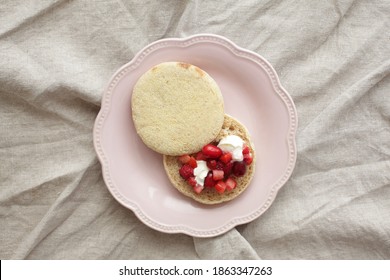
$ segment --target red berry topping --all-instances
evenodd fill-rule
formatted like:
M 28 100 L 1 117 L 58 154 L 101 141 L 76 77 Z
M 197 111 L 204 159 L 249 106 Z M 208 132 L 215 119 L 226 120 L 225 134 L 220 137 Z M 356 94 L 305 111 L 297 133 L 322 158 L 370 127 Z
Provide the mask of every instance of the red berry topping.
M 230 191 L 234 189 L 236 187 L 237 183 L 233 178 L 229 177 L 225 182 L 226 186 L 226 189 Z
M 198 152 L 195 158 L 197 159 L 195 160 L 207 160 L 207 158 L 201 151 L 199 152 Z
M 221 194 L 227 191 L 231 191 L 237 187 L 236 177 L 240 177 L 245 175 L 248 164 L 249 166 L 253 161 L 253 156 L 248 145 L 244 144 L 242 152 L 243 156 L 243 160 L 241 161 L 234 162 L 231 153 L 229 152 L 224 153 L 219 147 L 213 144 L 206 144 L 199 153 L 193 156 L 185 154 L 177 158 L 182 165 L 179 171 L 180 176 L 185 179 L 197 194 L 201 193 L 204 188 L 215 188 L 216 191 Z M 197 161 L 201 160 L 206 161 L 207 166 L 210 170 L 204 180 L 204 186 L 197 183 L 194 174 L 194 170 L 197 166 Z
M 229 162 L 223 166 L 223 169 L 225 178 L 229 177 L 231 175 L 233 166 L 233 162 Z
M 232 160 L 232 154 L 228 152 L 226 153 L 224 153 L 220 158 L 221 161 L 226 164 Z
M 225 165 L 220 161 L 217 161 L 215 169 L 218 170 L 223 170 Z
M 195 177 L 190 177 L 186 180 L 187 182 L 187 183 L 193 187 L 194 187 L 198 184 L 197 183 L 195 179 Z
M 194 187 L 193 188 L 194 192 L 198 194 L 202 191 L 204 187 L 198 184 Z
M 249 146 L 248 146 L 244 144 L 243 151 L 242 152 L 244 155 L 249 153 L 250 151 L 250 150 Z
M 226 185 L 224 181 L 220 180 L 220 182 L 219 180 L 215 186 L 216 191 L 219 193 L 223 193 L 225 191 L 226 187 Z
M 189 164 L 192 168 L 196 168 L 197 167 L 197 163 L 195 158 L 191 156 L 188 161 L 188 166 Z
M 212 144 L 206 144 L 202 149 L 202 153 L 206 156 L 210 158 L 219 158 L 222 154 L 222 150 L 218 147 Z
M 189 159 L 190 161 L 190 156 L 186 154 L 187 155 L 183 155 L 179 157 L 178 156 L 178 160 L 181 164 L 185 164 L 188 163 Z
M 248 165 L 250 165 L 253 161 L 253 157 L 251 153 L 246 153 L 248 154 L 244 154 L 244 158 L 243 161 Z
M 246 171 L 246 166 L 245 162 L 241 161 L 240 162 L 236 162 L 233 164 L 233 168 L 232 171 L 235 176 L 239 177 L 244 175 Z
M 213 180 L 215 181 L 222 180 L 224 177 L 224 171 L 222 170 L 218 170 L 214 169 L 216 170 L 212 170 Z
M 208 169 L 209 167 L 211 170 L 215 169 L 217 165 L 217 161 L 213 159 L 208 161 L 207 162 Z
M 193 168 L 187 164 L 185 164 L 180 168 L 179 172 L 180 176 L 184 179 L 188 179 L 190 177 L 194 176 L 193 172 Z
M 216 182 L 213 179 L 213 174 L 210 170 L 209 172 L 205 178 L 204 185 L 206 187 L 210 187 L 210 188 L 214 187 Z

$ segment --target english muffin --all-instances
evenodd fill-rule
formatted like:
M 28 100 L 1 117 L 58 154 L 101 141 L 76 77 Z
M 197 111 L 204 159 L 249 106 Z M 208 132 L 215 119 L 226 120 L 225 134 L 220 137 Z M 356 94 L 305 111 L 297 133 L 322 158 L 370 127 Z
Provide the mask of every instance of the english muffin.
M 161 154 L 175 156 L 192 153 L 200 150 L 204 144 L 213 141 L 220 132 L 224 119 L 224 101 L 219 87 L 212 77 L 199 67 L 183 62 L 164 62 L 153 67 L 141 76 L 134 86 L 131 103 L 133 123 L 138 134 L 146 146 Z
M 254 175 L 256 159 L 254 146 L 251 140 L 250 135 L 245 126 L 237 120 L 229 115 L 225 114 L 223 126 L 219 133 L 212 142 L 210 146 L 206 145 L 196 154 L 176 156 L 163 155 L 163 164 L 168 177 L 173 186 L 182 194 L 204 204 L 216 204 L 229 201 L 235 198 L 247 189 Z M 223 144 L 228 137 L 235 138 L 237 135 L 243 142 L 241 150 L 239 149 L 236 158 L 229 156 L 226 161 L 225 154 L 237 154 L 237 149 L 228 151 L 217 152 L 216 147 L 222 147 L 221 143 Z M 207 173 L 202 186 L 198 179 L 194 179 L 197 169 L 201 164 L 204 168 L 206 164 L 208 170 L 203 170 L 203 176 Z M 225 183 L 225 189 L 221 192 L 220 186 L 216 186 L 221 181 Z M 220 172 L 215 170 L 224 170 L 223 177 L 218 178 Z M 207 177 L 213 176 L 217 173 L 216 181 Z M 237 183 L 232 186 L 231 181 Z M 235 170 L 236 166 L 238 166 L 239 170 Z M 212 162 L 213 160 L 217 163 Z

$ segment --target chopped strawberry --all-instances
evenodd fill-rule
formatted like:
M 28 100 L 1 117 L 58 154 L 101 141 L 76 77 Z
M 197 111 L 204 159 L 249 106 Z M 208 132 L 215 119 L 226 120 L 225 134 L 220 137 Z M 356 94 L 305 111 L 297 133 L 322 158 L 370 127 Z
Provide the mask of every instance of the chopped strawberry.
M 224 178 L 224 172 L 223 170 L 219 170 L 215 169 L 216 170 L 212 170 L 213 180 L 216 181 L 220 180 Z
M 206 156 L 210 158 L 219 158 L 222 154 L 222 150 L 218 147 L 212 144 L 206 144 L 202 149 L 202 153 Z
M 225 191 L 226 187 L 226 183 L 224 181 L 220 180 L 220 182 L 219 180 L 215 186 L 216 191 L 219 193 L 223 193 Z
M 197 159 L 195 160 L 207 160 L 207 158 L 201 151 L 199 152 L 198 152 L 195 158 Z
M 229 177 L 225 182 L 226 186 L 226 189 L 230 191 L 234 189 L 236 187 L 237 183 L 233 178 Z
M 249 145 L 248 147 L 245 143 L 244 145 L 242 153 L 244 154 L 244 155 L 249 153 L 250 151 Z
M 204 189 L 204 187 L 198 184 L 194 187 L 193 188 L 194 192 L 198 194 Z
M 180 176 L 184 179 L 188 179 L 190 177 L 194 176 L 193 169 L 192 167 L 187 164 L 184 164 L 179 170 L 179 172 Z
M 248 154 L 244 154 L 244 158 L 243 161 L 248 165 L 250 165 L 253 161 L 253 157 L 251 153 L 246 153 Z
M 198 184 L 197 183 L 195 179 L 196 178 L 192 176 L 190 177 L 186 180 L 189 185 L 193 187 L 194 187 Z
M 233 166 L 233 162 L 231 161 L 229 162 L 223 166 L 224 176 L 226 178 L 230 176 L 231 175 Z
M 188 162 L 190 159 L 190 155 L 186 154 L 178 157 L 178 161 L 182 164 L 184 164 L 188 163 Z
M 212 160 L 208 160 L 207 163 L 208 168 L 212 169 L 211 170 L 215 169 L 217 165 L 217 161 L 213 159 Z
M 221 161 L 226 164 L 232 160 L 232 154 L 228 152 L 226 154 L 225 152 L 222 156 L 221 154 L 220 161 Z
M 204 182 L 204 186 L 206 187 L 210 187 L 210 188 L 214 187 L 216 182 L 213 179 L 213 175 L 212 171 L 209 171 L 209 172 L 205 178 Z
M 238 161 L 240 162 L 235 162 L 233 165 L 232 173 L 236 176 L 238 177 L 243 176 L 246 172 L 246 165 L 244 161 Z
M 188 161 L 188 166 L 189 164 L 192 168 L 196 168 L 197 167 L 197 163 L 195 158 L 191 156 L 190 157 Z

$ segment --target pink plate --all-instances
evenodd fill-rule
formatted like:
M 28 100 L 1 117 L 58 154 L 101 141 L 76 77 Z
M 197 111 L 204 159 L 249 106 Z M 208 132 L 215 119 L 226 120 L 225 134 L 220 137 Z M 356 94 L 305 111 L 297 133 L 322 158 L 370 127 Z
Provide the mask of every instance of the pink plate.
M 140 51 L 131 61 L 120 68 L 111 79 L 102 99 L 102 106 L 94 125 L 94 143 L 97 154 L 102 165 L 104 180 L 111 194 L 124 206 L 132 210 L 141 221 L 151 228 L 168 233 L 183 233 L 198 237 L 209 237 L 219 235 L 240 224 L 248 223 L 258 217 L 269 208 L 279 190 L 291 176 L 296 160 L 296 150 L 295 137 L 297 126 L 297 113 L 292 99 L 280 84 L 276 73 L 270 64 L 258 54 L 241 48 L 222 36 L 207 34 L 201 34 L 185 38 L 163 39 L 150 44 Z M 132 88 L 139 77 L 154 65 L 166 61 L 182 61 L 196 65 L 210 74 L 220 86 L 225 102 L 225 112 L 240 120 L 249 130 L 256 149 L 257 159 L 255 175 L 248 189 L 239 197 L 229 202 L 214 206 L 202 205 L 182 195 L 172 187 L 164 171 L 161 156 L 146 147 L 135 132 L 131 116 L 131 100 Z

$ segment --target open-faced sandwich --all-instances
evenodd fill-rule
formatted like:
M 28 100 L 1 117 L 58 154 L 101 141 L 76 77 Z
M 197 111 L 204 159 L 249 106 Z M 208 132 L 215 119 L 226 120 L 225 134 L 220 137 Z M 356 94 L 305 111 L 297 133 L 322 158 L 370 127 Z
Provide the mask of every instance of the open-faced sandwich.
M 184 62 L 164 62 L 153 67 L 140 77 L 134 87 L 132 97 L 132 116 L 136 131 L 146 146 L 163 155 L 163 165 L 169 179 L 173 186 L 184 195 L 204 204 L 215 204 L 232 200 L 242 193 L 249 185 L 254 175 L 255 165 L 255 150 L 248 131 L 242 123 L 224 112 L 224 101 L 219 87 L 212 77 L 199 67 Z
M 242 193 L 249 185 L 253 177 L 255 168 L 255 154 L 254 147 L 247 129 L 238 121 L 229 115 L 225 115 L 223 127 L 217 137 L 210 143 L 204 145 L 202 149 L 194 154 L 185 154 L 178 157 L 164 155 L 163 160 L 165 170 L 173 186 L 183 194 L 199 202 L 206 204 L 215 204 L 232 200 Z

